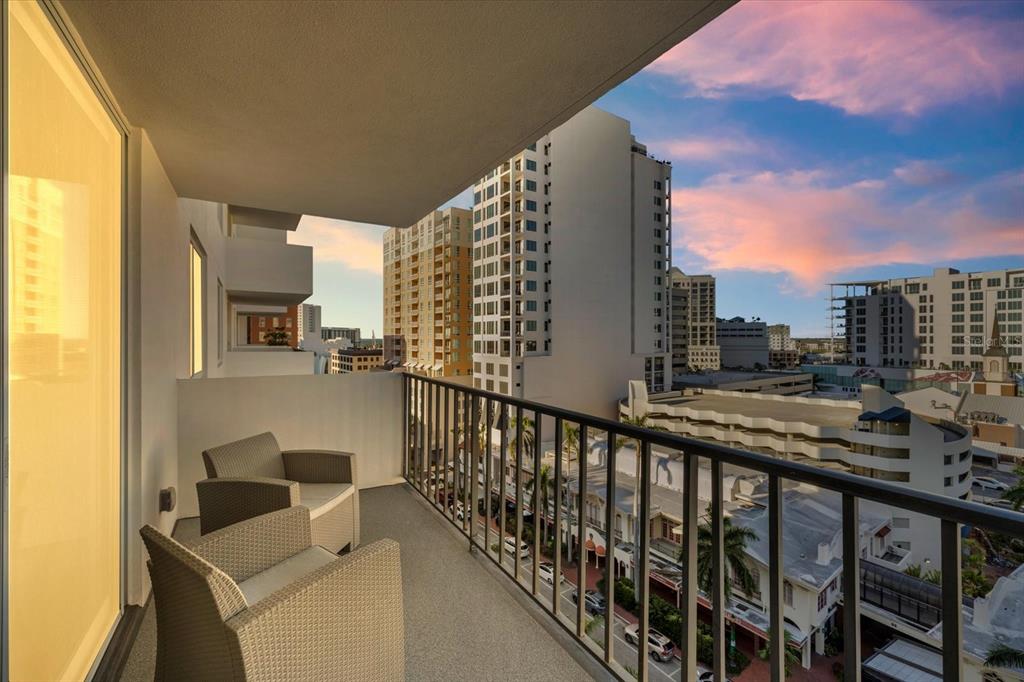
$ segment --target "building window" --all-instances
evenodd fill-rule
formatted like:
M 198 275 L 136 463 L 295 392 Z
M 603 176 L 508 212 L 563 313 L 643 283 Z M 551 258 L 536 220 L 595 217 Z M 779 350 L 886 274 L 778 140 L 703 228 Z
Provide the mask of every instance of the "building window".
M 788 581 L 784 581 L 783 587 L 783 591 L 784 605 L 792 607 L 793 605 L 793 590 L 792 586 Z
M 537 231 L 537 224 L 535 220 L 528 219 L 526 222 L 526 231 Z
M 536 162 L 532 160 L 526 160 L 526 169 L 530 171 L 536 171 Z
M 526 210 L 531 211 L 536 211 L 536 202 L 533 200 L 526 200 Z
M 190 376 L 201 375 L 205 369 L 204 340 L 206 336 L 205 321 L 205 254 L 196 236 L 193 232 L 189 247 L 190 289 L 189 295 L 190 311 Z

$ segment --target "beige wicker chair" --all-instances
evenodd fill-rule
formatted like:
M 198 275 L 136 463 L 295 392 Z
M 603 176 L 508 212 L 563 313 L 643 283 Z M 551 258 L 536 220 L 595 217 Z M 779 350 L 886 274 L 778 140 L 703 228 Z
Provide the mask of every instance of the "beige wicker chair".
M 268 432 L 206 450 L 202 453 L 208 478 L 197 484 L 201 530 L 205 534 L 255 516 L 301 504 L 309 509 L 313 542 L 336 553 L 347 546 L 353 549 L 359 545 L 359 507 L 355 454 L 322 450 L 297 450 L 281 451 L 274 435 Z
M 157 621 L 157 653 L 156 680 L 327 680 L 346 679 L 401 680 L 404 676 L 404 627 L 399 546 L 392 540 L 384 539 L 341 557 L 312 544 L 309 515 L 304 508 L 292 507 L 239 523 L 204 536 L 190 546 L 183 545 L 147 525 L 140 531 L 148 550 Z

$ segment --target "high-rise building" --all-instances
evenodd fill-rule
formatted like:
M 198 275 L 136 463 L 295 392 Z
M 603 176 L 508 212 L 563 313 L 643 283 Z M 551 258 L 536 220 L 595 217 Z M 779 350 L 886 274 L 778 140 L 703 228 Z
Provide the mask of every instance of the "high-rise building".
M 353 346 L 358 344 L 361 339 L 361 332 L 360 328 L 337 327 L 327 327 L 321 326 L 321 338 L 325 341 L 329 341 L 335 339 L 346 339 L 351 342 Z
M 776 369 L 792 368 L 799 365 L 800 355 L 796 341 L 791 337 L 790 326 L 786 324 L 773 324 L 767 326 L 769 350 L 769 367 Z
M 473 337 L 474 383 L 480 388 L 610 416 L 628 378 L 643 378 L 654 392 L 668 387 L 670 366 L 669 266 L 670 262 L 670 163 L 656 160 L 630 135 L 630 122 L 591 106 L 494 169 L 474 184 Z
M 384 362 L 391 366 L 403 366 L 412 371 L 432 376 L 467 376 L 472 371 L 472 215 L 470 210 L 452 207 L 433 211 L 410 227 L 389 229 L 384 235 Z
M 833 309 L 838 319 L 832 324 L 833 333 L 846 341 L 846 360 L 855 365 L 888 367 L 918 367 L 938 369 L 983 369 L 985 351 L 992 344 L 991 329 L 997 323 L 1008 356 L 1010 371 L 1020 372 L 1022 368 L 1022 303 L 1024 299 L 1024 269 L 1010 269 L 984 272 L 962 273 L 952 268 L 938 268 L 929 276 L 873 281 L 834 283 L 830 285 Z
M 686 275 L 680 268 L 673 267 L 670 274 L 671 282 L 671 336 L 672 370 L 673 375 L 683 374 L 690 370 L 716 370 L 720 368 L 720 354 L 716 339 L 715 277 L 708 275 Z
M 320 305 L 302 303 L 298 306 L 297 311 L 298 340 L 301 347 L 304 341 L 311 341 L 322 342 L 321 327 L 321 314 L 322 310 Z

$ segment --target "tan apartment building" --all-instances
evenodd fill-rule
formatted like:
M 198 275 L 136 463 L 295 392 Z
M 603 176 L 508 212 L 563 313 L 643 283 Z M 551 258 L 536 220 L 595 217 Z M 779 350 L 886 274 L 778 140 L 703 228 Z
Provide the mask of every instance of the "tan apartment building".
M 670 272 L 671 296 L 671 329 L 672 375 L 684 374 L 690 370 L 718 370 L 721 366 L 720 350 L 716 340 L 716 329 L 715 278 L 711 275 L 686 275 L 680 268 L 673 267 Z
M 331 349 L 329 374 L 343 374 L 369 372 L 383 365 L 383 349 Z
M 384 234 L 384 337 L 383 362 L 390 367 L 404 367 L 408 370 L 430 376 L 469 376 L 472 369 L 472 219 L 471 210 L 452 207 L 432 212 L 408 228 L 391 228 Z

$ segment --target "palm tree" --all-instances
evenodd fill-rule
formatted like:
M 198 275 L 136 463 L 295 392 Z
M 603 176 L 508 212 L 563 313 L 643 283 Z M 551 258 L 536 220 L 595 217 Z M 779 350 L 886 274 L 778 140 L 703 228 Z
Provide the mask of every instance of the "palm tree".
M 542 529 L 541 538 L 542 545 L 547 542 L 547 520 L 546 516 L 548 505 L 549 495 L 553 487 L 553 472 L 549 464 L 545 464 L 541 467 L 540 474 L 540 489 L 539 494 L 535 492 L 534 478 L 525 484 L 524 489 L 534 494 L 534 499 L 539 501 L 539 504 L 534 503 L 534 514 L 539 514 Z
M 533 421 L 528 417 L 525 416 L 520 420 L 514 417 L 508 420 L 508 428 L 512 431 L 508 440 L 508 445 L 510 460 L 517 468 L 521 465 L 516 459 L 517 443 L 519 436 L 516 434 L 521 434 L 522 440 L 522 449 L 524 453 L 531 453 L 534 448 L 534 442 Z
M 800 658 L 796 651 L 790 645 L 792 636 L 788 631 L 784 631 L 784 664 L 785 674 L 787 677 L 791 675 L 792 667 L 800 662 Z M 764 648 L 758 651 L 758 655 L 762 660 L 769 661 L 771 657 L 771 643 L 769 639 L 766 643 Z
M 1024 652 L 1002 644 L 995 644 L 987 651 L 984 665 L 990 667 L 1012 669 L 1024 669 Z
M 639 545 L 638 541 L 639 529 L 639 490 L 634 491 L 632 507 L 633 529 L 633 575 L 634 585 L 638 584 L 641 578 L 639 574 Z M 618 437 L 615 447 L 620 448 L 629 443 L 634 443 L 636 450 L 634 477 L 637 485 L 649 485 L 650 481 L 641 481 L 641 459 L 642 443 L 636 438 Z M 620 422 L 641 428 L 647 428 L 653 430 L 666 431 L 665 427 L 649 425 L 648 414 L 631 417 L 623 417 Z M 609 547 L 614 547 L 612 542 L 609 538 Z
M 1015 484 L 1003 493 L 1002 497 L 1011 503 L 1015 511 L 1021 511 L 1024 506 L 1024 464 L 1019 464 L 1015 467 L 1014 472 L 1017 476 L 1017 480 Z
M 736 579 L 745 593 L 752 594 L 757 590 L 751 571 L 746 563 L 746 543 L 758 540 L 756 532 L 746 527 L 734 526 L 729 518 L 723 518 L 724 555 L 727 569 L 727 578 L 724 582 L 724 589 L 727 599 L 731 594 L 731 583 L 730 576 Z M 706 511 L 706 520 L 699 525 L 697 531 L 697 574 L 698 586 L 706 593 L 710 593 L 712 588 L 713 568 L 713 537 L 710 519 L 711 510 L 709 505 Z M 680 549 L 679 560 L 683 560 L 683 553 Z

